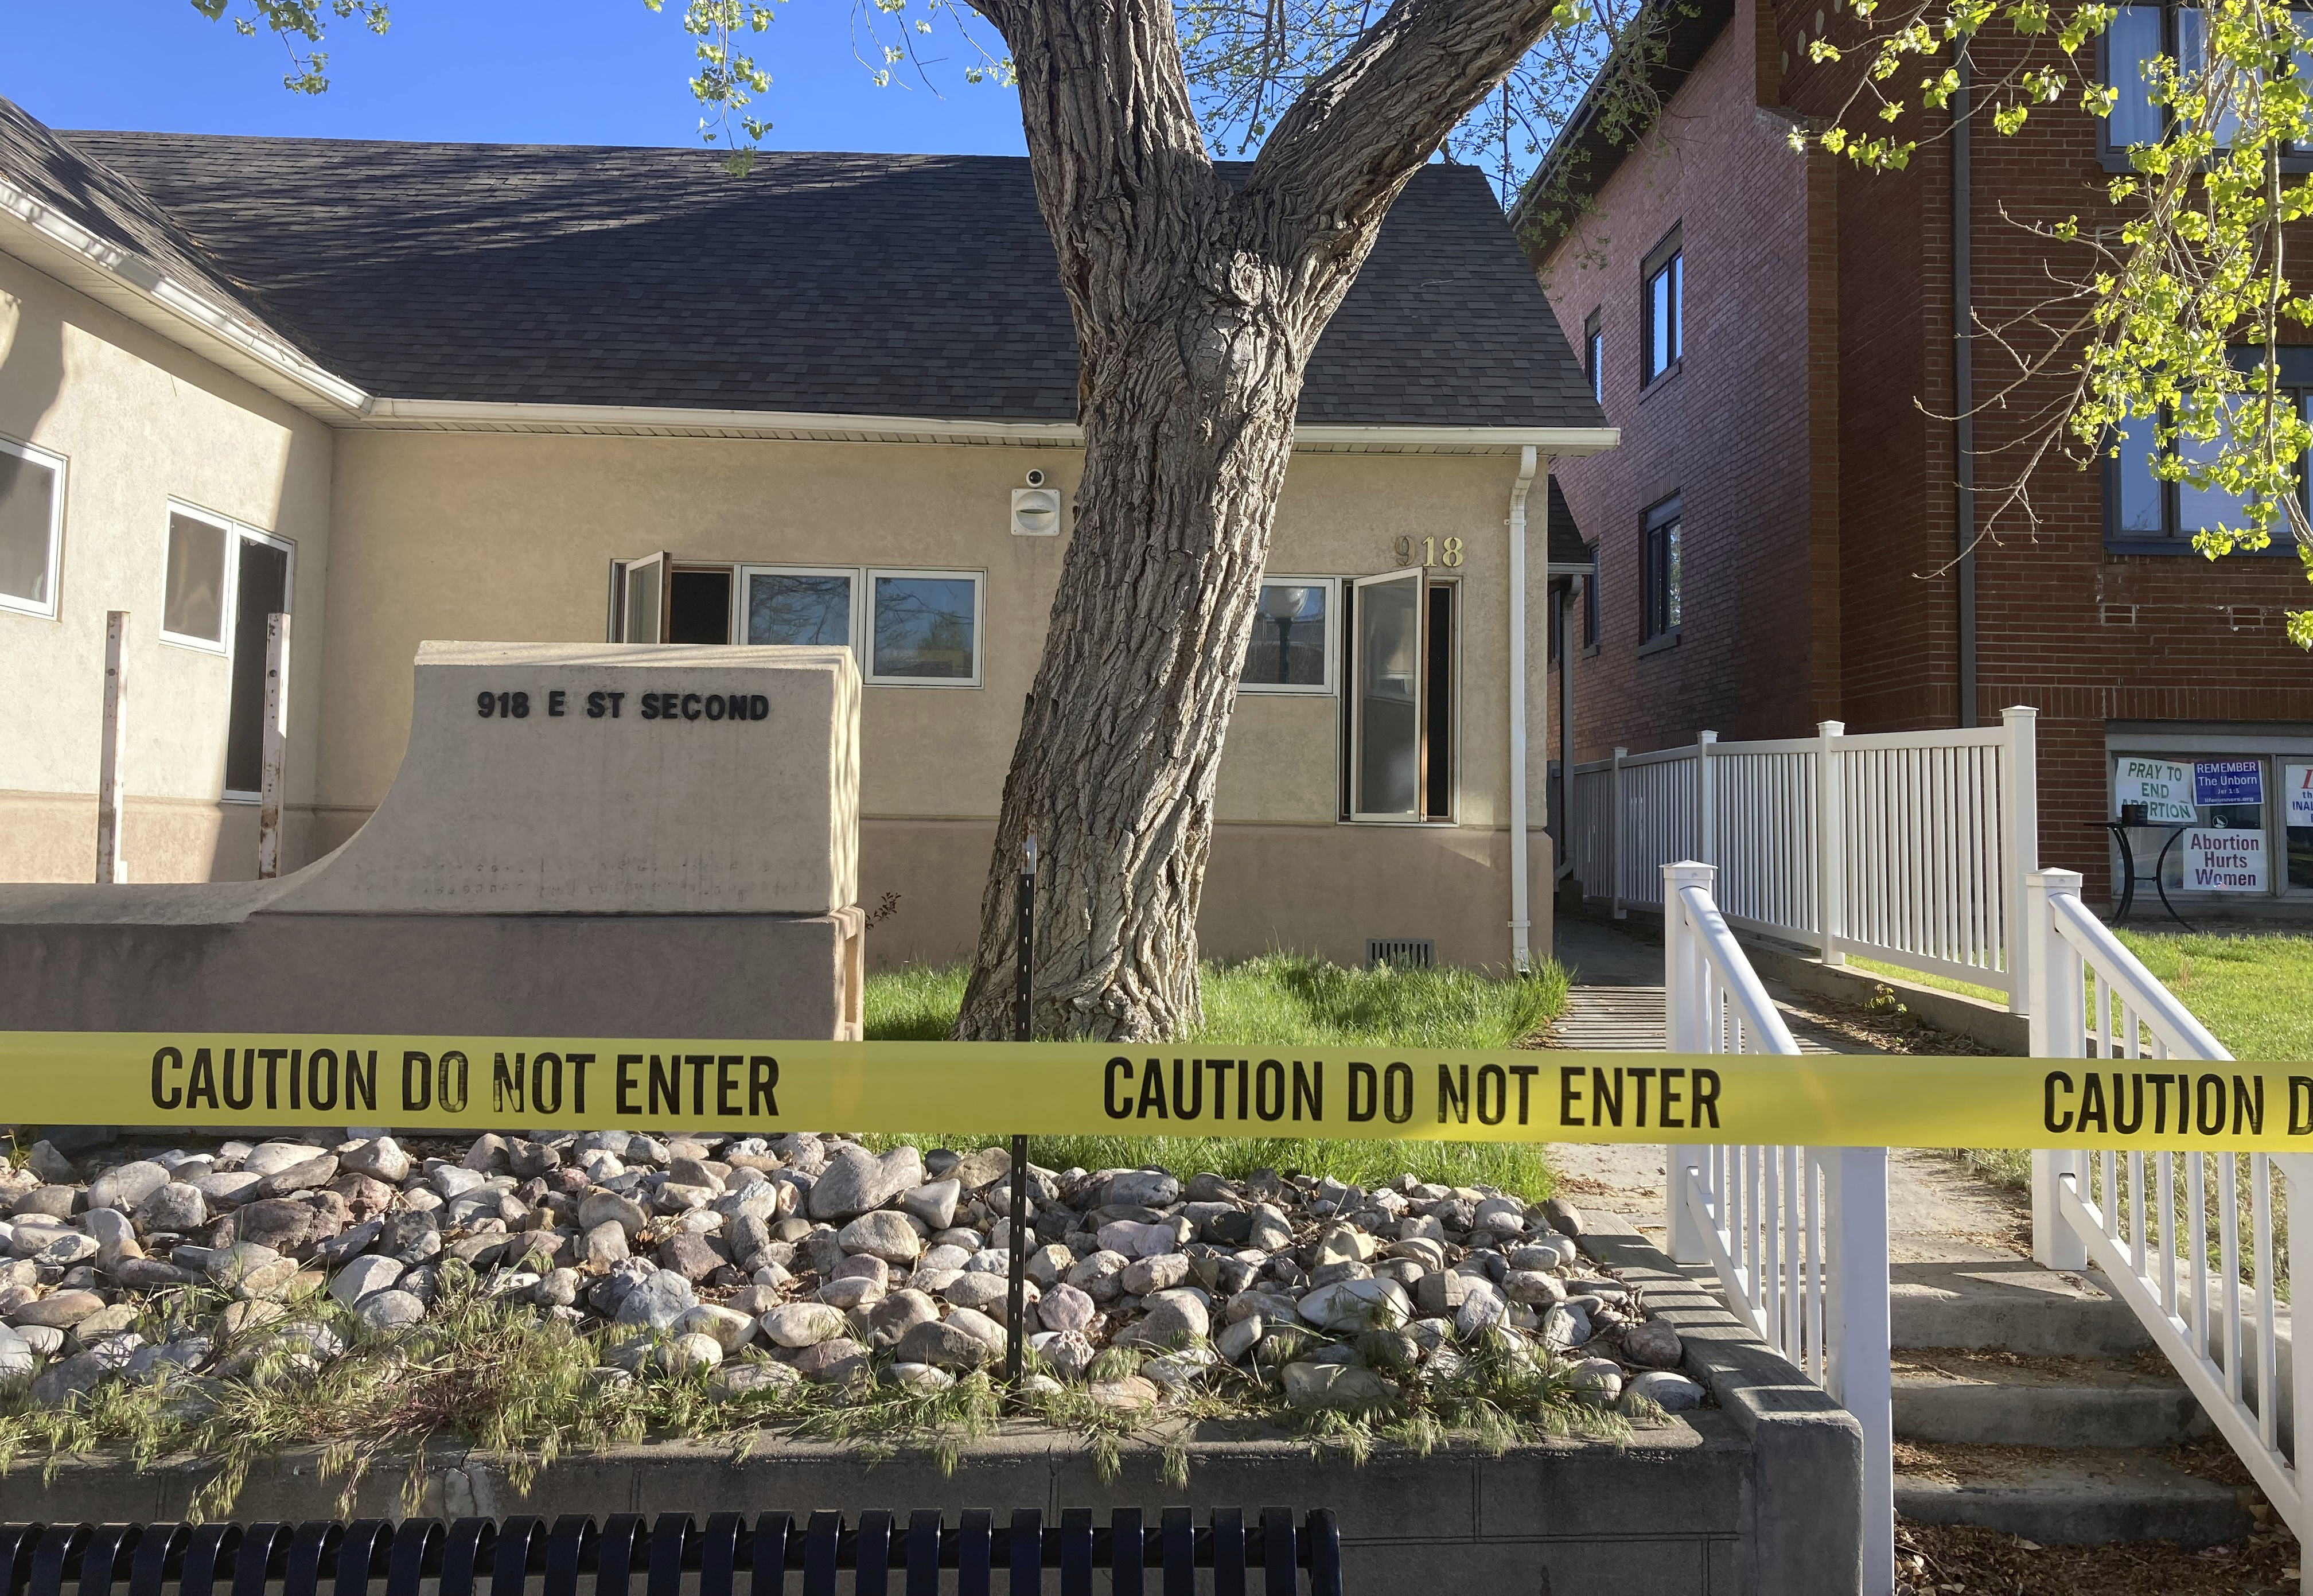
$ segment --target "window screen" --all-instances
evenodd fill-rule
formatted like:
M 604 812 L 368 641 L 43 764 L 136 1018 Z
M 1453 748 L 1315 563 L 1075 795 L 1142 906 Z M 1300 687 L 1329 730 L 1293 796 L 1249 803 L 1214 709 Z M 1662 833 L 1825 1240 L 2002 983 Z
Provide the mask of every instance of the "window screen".
M 180 512 L 171 513 L 163 614 L 163 632 L 182 639 L 218 644 L 224 643 L 224 586 L 228 536 L 225 527 Z
M 977 681 L 978 578 L 968 574 L 884 572 L 872 574 L 873 628 L 869 676 L 881 680 L 971 683 Z
M 0 602 L 15 601 L 9 607 L 32 608 L 48 613 L 53 606 L 60 472 L 55 464 L 0 445 Z

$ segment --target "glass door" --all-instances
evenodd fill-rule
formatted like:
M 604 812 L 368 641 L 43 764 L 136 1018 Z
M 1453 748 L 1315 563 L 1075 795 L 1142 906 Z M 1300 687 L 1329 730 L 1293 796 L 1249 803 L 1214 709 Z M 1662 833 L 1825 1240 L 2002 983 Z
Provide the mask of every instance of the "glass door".
M 1419 567 L 1357 580 L 1354 599 L 1355 633 L 1351 817 L 1356 820 L 1419 822 L 1423 818 L 1422 762 L 1424 630 L 1424 577 Z

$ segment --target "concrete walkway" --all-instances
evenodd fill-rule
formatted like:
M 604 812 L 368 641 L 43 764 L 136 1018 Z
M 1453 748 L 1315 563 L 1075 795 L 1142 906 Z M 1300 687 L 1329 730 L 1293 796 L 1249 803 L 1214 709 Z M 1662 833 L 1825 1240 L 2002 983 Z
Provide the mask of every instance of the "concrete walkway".
M 1563 914 L 1555 922 L 1554 957 L 1568 968 L 1572 983 L 1566 1012 L 1550 1035 L 1551 1046 L 1605 1051 L 1657 1051 L 1666 1046 L 1662 949 L 1645 931 Z M 2021 1259 L 2028 1250 L 2018 1245 L 2018 1208 L 1937 1152 L 1896 1148 L 1890 1156 L 1890 1263 L 1927 1266 L 1926 1274 L 1966 1271 L 1966 1265 Z M 1667 1195 L 1662 1149 L 1654 1145 L 1551 1144 L 1547 1155 L 1574 1199 L 1624 1214 L 1645 1231 L 1660 1233 Z M 1766 984 L 1803 1052 L 1869 1055 L 1880 1051 L 1869 1043 L 1821 1023 L 1805 1012 L 1825 1002 L 1771 982 Z

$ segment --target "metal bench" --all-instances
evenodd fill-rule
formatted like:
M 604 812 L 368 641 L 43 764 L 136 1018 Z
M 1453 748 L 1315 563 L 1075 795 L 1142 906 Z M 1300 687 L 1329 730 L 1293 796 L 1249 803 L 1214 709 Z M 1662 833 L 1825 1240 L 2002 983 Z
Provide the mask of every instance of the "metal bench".
M 1187 1508 L 1165 1508 L 1152 1528 L 1139 1509 L 1118 1509 L 1098 1528 L 1089 1509 L 1068 1509 L 1053 1529 L 1038 1511 L 1019 1511 L 1001 1528 L 988 1511 L 964 1512 L 953 1527 L 937 1512 L 863 1513 L 849 1527 L 840 1512 L 782 1513 L 710 1515 L 701 1526 L 686 1515 L 585 1517 L 430 1520 L 183 1524 L 0 1525 L 0 1596 L 421 1596 L 421 1583 L 435 1582 L 435 1596 L 836 1596 L 840 1571 L 849 1571 L 854 1596 L 940 1596 L 944 1569 L 954 1596 L 995 1596 L 995 1569 L 1006 1569 L 1008 1596 L 1042 1596 L 1044 1569 L 1058 1569 L 1061 1596 L 1092 1596 L 1094 1569 L 1109 1570 L 1113 1596 L 1159 1596 L 1148 1575 L 1161 1578 L 1161 1596 L 1195 1596 L 1200 1568 L 1214 1596 L 1252 1596 L 1251 1571 L 1259 1570 L 1258 1596 L 1296 1596 L 1305 1570 L 1308 1596 L 1341 1596 L 1340 1539 L 1332 1512 L 1266 1509 L 1250 1529 L 1241 1510 L 1214 1510 L 1200 1528 Z

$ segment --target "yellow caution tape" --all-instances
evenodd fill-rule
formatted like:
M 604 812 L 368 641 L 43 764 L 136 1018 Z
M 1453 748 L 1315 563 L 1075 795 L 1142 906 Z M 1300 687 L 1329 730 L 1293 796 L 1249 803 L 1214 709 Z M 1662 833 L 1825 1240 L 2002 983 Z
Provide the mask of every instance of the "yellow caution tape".
M 2052 1061 L 1988 1057 L 1676 1054 L 1621 1052 L 1245 1049 L 1218 1058 L 1148 1045 L 51 1032 L 0 1032 L 0 1118 L 28 1124 L 92 1123 L 162 1127 L 380 1124 L 412 1130 L 602 1127 L 1057 1134 L 1122 1133 L 1223 1137 L 2024 1147 L 2054 1145 L 2182 1150 L 2313 1150 L 2313 1065 L 2159 1060 Z

